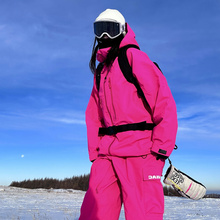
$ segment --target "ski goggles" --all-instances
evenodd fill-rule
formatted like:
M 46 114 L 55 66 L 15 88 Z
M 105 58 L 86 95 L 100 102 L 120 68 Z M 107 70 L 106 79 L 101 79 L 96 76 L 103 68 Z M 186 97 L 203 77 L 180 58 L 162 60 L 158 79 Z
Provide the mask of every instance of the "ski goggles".
M 116 22 L 102 21 L 98 21 L 94 23 L 94 32 L 96 37 L 98 38 L 102 38 L 105 33 L 109 38 L 113 39 L 117 37 L 125 30 L 125 26 L 121 24 Z

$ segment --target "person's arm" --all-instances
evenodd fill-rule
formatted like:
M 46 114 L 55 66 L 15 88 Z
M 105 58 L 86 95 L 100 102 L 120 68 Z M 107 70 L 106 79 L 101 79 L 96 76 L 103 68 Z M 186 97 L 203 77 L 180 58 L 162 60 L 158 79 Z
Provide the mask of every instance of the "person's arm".
M 131 53 L 127 53 L 132 67 L 133 73 L 137 79 L 139 84 L 140 85 L 149 104 L 152 113 L 152 117 L 153 121 L 156 125 L 152 132 L 152 152 L 168 157 L 171 153 L 174 148 L 175 144 L 177 129 L 177 114 L 176 105 L 165 77 L 155 65 L 148 57 L 144 52 L 134 49 L 129 49 Z
M 98 146 L 100 139 L 100 138 L 98 135 L 98 131 L 101 126 L 100 112 L 98 104 L 99 99 L 98 96 L 98 92 L 96 88 L 96 84 L 94 79 L 94 83 L 92 91 L 88 105 L 86 111 L 86 119 L 87 133 L 88 147 L 89 157 L 90 161 L 94 161 L 97 158 L 98 154 Z

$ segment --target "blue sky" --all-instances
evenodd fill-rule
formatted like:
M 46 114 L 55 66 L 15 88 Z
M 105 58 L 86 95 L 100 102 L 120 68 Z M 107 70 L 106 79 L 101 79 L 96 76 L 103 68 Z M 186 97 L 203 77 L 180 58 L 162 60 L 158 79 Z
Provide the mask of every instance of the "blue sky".
M 136 34 L 136 38 L 142 50 L 146 52 L 152 60 L 158 62 L 166 77 L 177 105 L 179 128 L 176 142 L 180 149 L 173 152 L 171 159 L 174 165 L 211 189 L 220 190 L 220 178 L 219 174 L 220 162 L 220 78 L 219 72 L 220 66 L 220 2 L 216 0 L 173 1 L 151 0 L 94 1 L 82 0 L 0 0 L 0 152 L 0 185 L 7 185 L 14 181 L 29 179 L 49 177 L 60 179 L 82 174 L 89 173 L 91 164 L 88 159 L 86 130 L 84 113 L 90 96 L 93 80 L 93 76 L 90 72 L 88 65 L 93 43 L 93 20 L 106 8 L 119 9 Z

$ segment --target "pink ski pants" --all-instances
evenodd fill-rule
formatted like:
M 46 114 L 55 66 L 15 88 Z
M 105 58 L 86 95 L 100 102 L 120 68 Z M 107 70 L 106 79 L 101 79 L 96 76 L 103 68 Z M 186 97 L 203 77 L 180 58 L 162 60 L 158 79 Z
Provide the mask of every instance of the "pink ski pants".
M 81 214 L 79 220 L 118 220 L 119 218 L 122 203 L 124 204 L 125 216 L 126 220 L 163 220 L 164 204 L 163 188 L 160 180 L 165 161 L 160 159 L 156 161 L 156 156 L 152 154 L 149 154 L 144 157 L 130 157 L 126 158 L 103 156 L 105 157 L 99 157 L 93 162 L 90 175 L 89 188 L 85 196 L 81 209 Z

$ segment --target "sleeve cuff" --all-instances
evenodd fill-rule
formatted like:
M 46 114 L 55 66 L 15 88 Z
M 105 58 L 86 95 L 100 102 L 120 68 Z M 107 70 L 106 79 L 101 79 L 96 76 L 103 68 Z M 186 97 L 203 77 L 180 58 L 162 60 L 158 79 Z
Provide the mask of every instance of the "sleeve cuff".
M 156 146 L 155 147 L 153 146 L 151 150 L 151 151 L 155 153 L 163 156 L 168 157 L 170 156 L 171 152 L 170 152 L 163 148 Z

